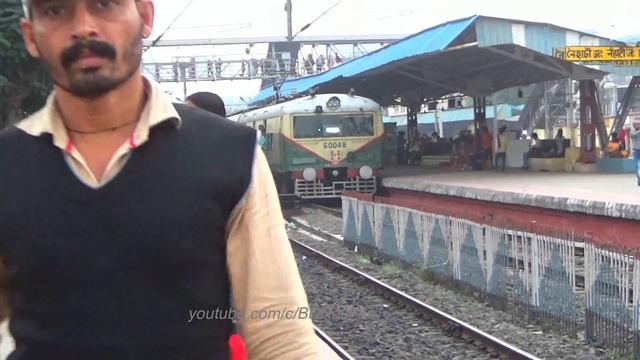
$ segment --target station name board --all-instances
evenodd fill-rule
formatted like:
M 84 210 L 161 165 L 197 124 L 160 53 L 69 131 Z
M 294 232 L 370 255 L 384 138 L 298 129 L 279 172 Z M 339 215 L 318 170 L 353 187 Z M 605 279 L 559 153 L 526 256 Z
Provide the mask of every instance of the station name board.
M 611 64 L 617 66 L 640 66 L 640 47 L 618 46 L 569 46 L 567 47 L 554 49 L 554 57 L 560 58 L 568 61 L 579 62 L 586 64 Z

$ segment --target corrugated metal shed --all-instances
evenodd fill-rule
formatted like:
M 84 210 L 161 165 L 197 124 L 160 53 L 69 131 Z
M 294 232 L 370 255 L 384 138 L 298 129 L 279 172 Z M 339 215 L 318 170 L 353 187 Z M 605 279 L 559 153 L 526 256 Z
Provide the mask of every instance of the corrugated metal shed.
M 557 48 L 566 46 L 625 45 L 622 42 L 579 31 L 574 30 L 552 24 L 499 18 L 482 16 L 478 16 L 475 25 L 477 36 L 478 46 L 488 46 L 504 44 L 517 44 L 548 55 L 553 55 L 553 48 Z
M 615 40 L 551 24 L 508 19 L 479 16 L 475 23 L 478 45 L 487 46 L 512 43 L 523 46 L 548 55 L 553 55 L 553 49 L 568 46 L 623 46 L 632 36 L 619 40 Z M 592 66 L 592 67 L 616 75 L 625 76 L 640 75 L 640 67 L 617 67 L 610 65 Z

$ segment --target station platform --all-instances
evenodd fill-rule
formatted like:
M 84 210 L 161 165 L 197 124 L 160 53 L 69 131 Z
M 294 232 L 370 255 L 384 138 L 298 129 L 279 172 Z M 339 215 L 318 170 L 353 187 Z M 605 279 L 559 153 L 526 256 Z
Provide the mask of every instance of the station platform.
M 383 185 L 388 188 L 408 190 L 487 201 L 531 206 L 597 215 L 640 220 L 640 188 L 637 184 L 635 174 L 590 174 L 538 172 L 532 172 L 517 170 L 504 172 L 492 171 L 439 172 L 435 170 L 424 170 L 408 167 L 387 168 L 384 173 Z
M 640 228 L 640 190 L 634 174 L 610 174 L 600 173 L 592 174 L 531 172 L 522 170 L 445 172 L 434 168 L 400 166 L 383 169 L 382 190 L 374 201 L 382 203 L 448 216 L 454 216 L 491 225 L 553 235 L 570 233 L 579 238 L 588 238 L 601 243 L 638 247 Z

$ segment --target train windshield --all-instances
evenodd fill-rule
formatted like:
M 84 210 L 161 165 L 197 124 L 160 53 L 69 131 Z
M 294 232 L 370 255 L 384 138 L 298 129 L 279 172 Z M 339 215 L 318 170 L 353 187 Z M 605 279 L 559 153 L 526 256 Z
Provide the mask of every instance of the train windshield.
M 374 135 L 374 123 L 372 114 L 347 114 L 337 115 L 315 114 L 314 115 L 294 116 L 294 137 L 299 139 L 304 138 L 350 137 L 366 137 Z

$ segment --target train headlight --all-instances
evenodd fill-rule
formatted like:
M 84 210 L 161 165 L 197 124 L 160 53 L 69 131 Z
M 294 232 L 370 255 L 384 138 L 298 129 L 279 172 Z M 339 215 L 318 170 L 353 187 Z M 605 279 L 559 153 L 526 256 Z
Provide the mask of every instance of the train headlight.
M 359 174 L 361 178 L 366 180 L 372 178 L 373 174 L 373 170 L 371 167 L 364 165 L 366 166 L 362 166 L 359 170 Z
M 335 96 L 332 96 L 327 102 L 326 106 L 328 110 L 333 111 L 339 110 L 341 106 L 341 102 L 339 98 Z
M 312 181 L 316 180 L 317 176 L 317 173 L 315 169 L 311 168 L 305 168 L 303 172 L 303 178 L 307 181 Z
M 334 169 L 331 174 L 332 174 L 333 177 L 338 177 L 339 175 L 339 171 Z

